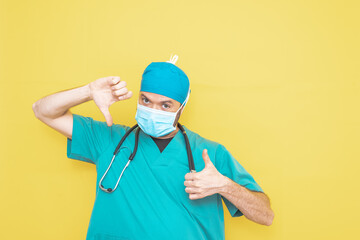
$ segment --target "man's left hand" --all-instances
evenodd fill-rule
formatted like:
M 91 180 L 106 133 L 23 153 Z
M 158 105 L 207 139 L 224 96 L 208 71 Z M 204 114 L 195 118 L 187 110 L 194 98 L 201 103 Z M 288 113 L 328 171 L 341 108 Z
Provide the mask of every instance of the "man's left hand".
M 225 183 L 225 176 L 218 172 L 208 156 L 207 149 L 204 149 L 202 155 L 205 165 L 204 169 L 200 172 L 188 173 L 185 175 L 185 179 L 184 184 L 186 186 L 185 191 L 189 194 L 189 198 L 193 200 L 201 198 L 218 193 L 223 187 Z

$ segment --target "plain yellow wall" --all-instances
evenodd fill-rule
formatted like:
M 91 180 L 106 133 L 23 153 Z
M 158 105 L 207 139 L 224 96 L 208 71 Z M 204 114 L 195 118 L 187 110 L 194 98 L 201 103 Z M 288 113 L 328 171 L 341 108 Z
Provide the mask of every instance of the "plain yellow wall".
M 109 108 L 115 122 L 130 125 L 135 123 L 136 98 L 143 70 L 151 61 L 168 61 L 171 54 L 179 54 L 177 65 L 185 71 L 191 80 L 192 95 L 181 119 L 182 123 L 205 137 L 224 144 L 237 159 L 253 176 L 270 198 L 275 217 L 273 224 L 269 227 L 257 224 L 243 217 L 232 219 L 224 204 L 226 239 L 277 239 L 359 239 L 359 204 L 360 116 L 359 109 L 360 97 L 359 68 L 360 64 L 359 1 L 231 1 L 227 0 L 219 1 L 117 1 L 113 0 L 19 1 L 1 1 L 0 6 L 0 130 L 1 134 L 0 189 L 0 239 L 85 239 L 95 195 L 96 170 L 94 165 L 66 158 L 66 137 L 36 119 L 31 108 L 35 101 L 52 93 L 81 86 L 104 76 L 120 76 L 136 94 L 132 99 L 114 104 Z M 70 109 L 74 113 L 105 121 L 101 113 L 92 101 Z

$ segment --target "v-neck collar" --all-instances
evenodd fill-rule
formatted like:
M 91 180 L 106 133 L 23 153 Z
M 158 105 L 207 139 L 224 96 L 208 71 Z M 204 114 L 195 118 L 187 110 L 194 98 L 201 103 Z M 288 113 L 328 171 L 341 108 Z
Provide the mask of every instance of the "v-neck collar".
M 155 142 L 158 147 L 160 151 L 161 152 L 165 151 L 164 150 L 168 145 L 174 137 L 174 136 L 171 137 L 163 139 L 155 138 L 156 137 L 151 137 L 154 142 Z
M 180 129 L 162 152 L 160 150 L 152 138 L 141 130 L 140 129 L 139 142 L 139 147 L 143 153 L 145 160 L 152 168 L 157 167 L 168 167 L 173 164 L 177 161 L 178 156 L 186 156 L 186 146 L 184 137 Z
M 160 150 L 152 138 L 141 130 L 140 129 L 139 138 L 139 147 L 144 151 L 146 156 L 149 156 L 148 161 L 153 166 L 167 166 L 171 164 L 171 160 L 174 158 L 174 154 L 181 154 L 183 150 L 186 152 L 185 140 L 180 129 L 162 152 Z
M 139 144 L 141 144 L 140 141 L 142 141 L 146 144 L 158 154 L 161 155 L 165 155 L 165 153 L 169 151 L 169 148 L 173 149 L 175 144 L 175 142 L 177 142 L 182 139 L 179 138 L 183 137 L 180 128 L 178 131 L 173 137 L 171 140 L 162 152 L 160 152 L 160 150 L 153 139 L 152 138 L 152 137 L 145 133 L 140 129 Z

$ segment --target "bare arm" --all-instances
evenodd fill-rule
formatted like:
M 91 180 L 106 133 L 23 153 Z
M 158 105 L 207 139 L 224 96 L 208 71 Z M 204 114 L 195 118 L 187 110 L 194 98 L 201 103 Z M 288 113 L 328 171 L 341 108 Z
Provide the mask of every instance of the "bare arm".
M 132 92 L 127 90 L 125 81 L 120 81 L 120 77 L 105 77 L 80 87 L 55 93 L 42 98 L 34 103 L 32 107 L 35 115 L 37 118 L 49 126 L 71 139 L 72 138 L 73 116 L 69 109 L 72 107 L 91 100 L 94 100 L 96 104 L 104 115 L 107 122 L 108 126 L 112 126 L 112 119 L 108 109 L 110 105 L 118 101 L 127 99 L 132 96 Z
M 242 212 L 248 219 L 260 224 L 269 226 L 273 223 L 274 213 L 270 206 L 270 201 L 266 194 L 259 192 L 253 192 L 242 186 L 226 176 L 221 174 L 212 163 L 209 157 L 206 148 L 203 152 L 203 157 L 205 164 L 205 166 L 203 170 L 199 172 L 189 173 L 186 174 L 184 184 L 186 186 L 185 190 L 189 195 L 190 200 L 197 199 L 212 195 L 217 193 L 220 194 L 228 200 Z
M 237 207 L 248 219 L 261 224 L 269 226 L 273 223 L 274 213 L 270 206 L 270 201 L 268 197 L 264 193 L 260 192 L 253 192 L 242 186 L 225 176 L 224 177 L 223 186 L 220 190 L 219 193 Z
M 53 128 L 67 137 L 71 139 L 72 135 L 73 114 L 68 110 L 72 107 L 91 100 L 89 84 L 84 86 L 80 87 L 69 90 L 62 91 L 45 97 L 39 100 L 33 104 L 33 110 L 37 118 L 49 126 Z

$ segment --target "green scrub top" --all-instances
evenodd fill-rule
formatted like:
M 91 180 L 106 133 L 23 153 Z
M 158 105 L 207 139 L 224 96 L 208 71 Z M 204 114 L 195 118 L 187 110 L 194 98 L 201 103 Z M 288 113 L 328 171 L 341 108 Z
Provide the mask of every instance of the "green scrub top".
M 243 216 L 242 212 L 219 193 L 201 199 L 191 200 L 185 189 L 185 174 L 189 172 L 188 161 L 184 137 L 180 130 L 161 153 L 151 137 L 140 130 L 138 149 L 136 155 L 124 172 L 117 188 L 113 193 L 106 193 L 99 188 L 99 182 L 110 163 L 115 149 L 121 138 L 130 127 L 118 124 L 114 124 L 110 127 L 104 122 L 94 120 L 90 117 L 73 114 L 73 126 L 72 139 L 67 138 L 67 157 L 95 164 L 97 173 L 96 188 L 96 196 L 88 228 L 86 240 L 142 240 L 161 239 L 214 240 L 225 239 L 224 226 L 223 200 L 232 217 Z M 219 172 L 241 185 L 251 190 L 264 192 L 254 179 L 226 149 L 223 145 L 206 139 L 188 129 L 184 125 L 194 157 L 195 171 L 200 172 L 205 166 L 202 156 L 203 149 L 208 149 L 208 155 Z M 134 147 L 135 139 L 135 130 L 126 139 L 102 183 L 105 188 L 114 187 Z

